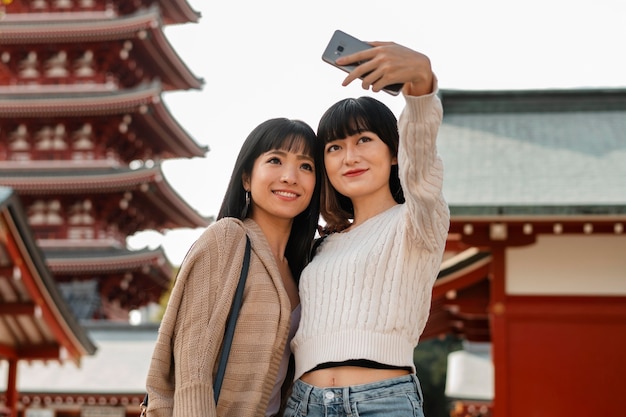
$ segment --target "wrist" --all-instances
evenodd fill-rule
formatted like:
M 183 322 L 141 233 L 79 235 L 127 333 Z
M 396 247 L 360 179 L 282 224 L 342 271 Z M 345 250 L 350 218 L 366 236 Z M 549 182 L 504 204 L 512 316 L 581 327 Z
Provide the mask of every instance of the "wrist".
M 433 92 L 433 85 L 434 77 L 432 73 L 430 73 L 429 76 L 424 79 L 417 82 L 414 81 L 405 83 L 403 88 L 403 92 L 405 95 L 416 96 L 426 95 Z

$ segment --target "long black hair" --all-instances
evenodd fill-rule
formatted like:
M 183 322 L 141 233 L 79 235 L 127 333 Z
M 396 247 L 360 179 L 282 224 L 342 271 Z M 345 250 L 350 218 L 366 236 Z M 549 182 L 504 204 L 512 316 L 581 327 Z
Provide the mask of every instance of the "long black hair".
M 302 152 L 313 158 L 315 162 L 316 185 L 310 202 L 307 208 L 294 218 L 285 253 L 294 279 L 298 282 L 300 274 L 308 262 L 311 246 L 317 227 L 320 209 L 321 167 L 321 144 L 317 139 L 314 131 L 309 125 L 302 121 L 283 118 L 276 118 L 265 121 L 252 130 L 244 142 L 237 158 L 217 219 L 232 217 L 242 220 L 247 217 L 246 202 L 246 192 L 243 186 L 243 177 L 251 175 L 255 160 L 262 154 L 275 149 Z
M 399 143 L 397 120 L 392 111 L 383 103 L 371 97 L 365 97 L 343 99 L 330 107 L 321 117 L 317 130 L 318 139 L 325 145 L 333 140 L 340 139 L 366 131 L 372 132 L 379 136 L 389 149 L 391 156 L 397 158 Z M 334 189 L 324 167 L 321 194 L 321 213 L 326 223 L 326 231 L 339 231 L 348 227 L 354 216 L 354 208 L 351 200 Z M 398 164 L 392 165 L 389 180 L 390 189 L 394 199 L 398 203 L 404 203 L 405 199 L 399 177 Z

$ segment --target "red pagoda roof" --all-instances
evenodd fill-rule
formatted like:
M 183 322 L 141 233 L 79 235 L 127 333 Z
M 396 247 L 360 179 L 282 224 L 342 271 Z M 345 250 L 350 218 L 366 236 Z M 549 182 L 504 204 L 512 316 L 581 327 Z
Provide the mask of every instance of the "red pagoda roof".
M 94 354 L 96 348 L 75 319 L 57 288 L 55 282 L 45 264 L 36 245 L 17 196 L 8 188 L 0 187 L 0 279 L 2 283 L 0 287 L 0 356 L 11 360 L 33 360 L 37 359 L 52 360 L 71 359 L 78 363 L 82 356 Z
M 198 145 L 173 117 L 161 99 L 161 82 L 155 81 L 149 84 L 144 84 L 132 89 L 93 92 L 86 89 L 69 92 L 42 93 L 43 89 L 38 89 L 33 93 L 28 93 L 23 89 L 15 88 L 0 96 L 0 119 L 56 117 L 73 117 L 100 116 L 132 114 L 153 133 L 150 137 L 154 142 L 149 144 L 156 154 L 160 153 L 162 157 L 202 157 L 208 151 L 208 147 Z
M 157 302 L 164 291 L 168 289 L 174 274 L 172 265 L 168 261 L 162 247 L 155 250 L 146 249 L 133 251 L 123 248 L 90 248 L 86 250 L 82 248 L 42 248 L 48 266 L 58 282 L 76 282 L 76 280 L 92 280 L 96 277 L 106 275 L 107 280 L 98 280 L 104 309 L 108 301 L 117 300 L 117 306 L 123 310 L 122 318 L 127 321 L 127 311 L 146 305 L 151 302 Z M 80 304 L 85 300 L 75 299 L 67 302 L 78 311 L 85 311 Z M 82 317 L 87 319 L 92 317 Z
M 96 14 L 97 18 L 78 20 L 55 19 L 55 13 L 46 13 L 47 20 L 28 20 L 23 17 L 31 14 L 14 14 L 8 13 L 4 16 L 0 33 L 0 42 L 3 46 L 16 45 L 24 46 L 54 44 L 57 48 L 59 44 L 94 43 L 133 40 L 133 47 L 145 66 L 158 73 L 166 90 L 200 89 L 204 81 L 194 76 L 170 44 L 162 30 L 161 11 L 156 5 L 146 9 L 140 9 L 134 14 L 112 18 L 106 14 Z
M 161 231 L 168 229 L 184 227 L 194 228 L 209 226 L 211 218 L 203 217 L 186 203 L 167 182 L 159 164 L 153 166 L 134 169 L 117 167 L 89 169 L 84 168 L 59 170 L 18 170 L 0 170 L 0 185 L 12 187 L 24 198 L 35 195 L 65 194 L 102 195 L 116 193 L 123 195 L 133 194 L 127 203 L 135 209 L 131 216 L 137 228 L 130 233 L 140 230 L 153 229 Z M 141 213 L 147 210 L 151 213 L 147 217 Z
M 49 19 L 51 16 L 55 18 L 74 18 L 78 15 L 84 15 L 105 14 L 110 17 L 112 14 L 119 15 L 125 15 L 134 13 L 138 10 L 154 5 L 158 5 L 162 9 L 163 19 L 165 24 L 178 24 L 192 22 L 196 24 L 201 16 L 199 12 L 193 10 L 186 0 L 142 0 L 138 1 L 116 0 L 96 0 L 87 4 L 82 4 L 78 5 L 70 3 L 61 7 L 57 4 L 44 5 L 39 7 L 29 4 L 35 2 L 4 1 L 7 13 L 20 15 L 27 19 Z
M 112 248 L 90 249 L 86 251 L 78 249 L 69 250 L 67 249 L 59 250 L 44 248 L 43 249 L 48 266 L 54 274 L 78 274 L 95 272 L 100 273 L 114 273 L 134 271 L 147 268 L 158 269 L 164 279 L 161 283 L 167 287 L 171 278 L 172 268 L 168 261 L 162 248 L 158 248 L 154 250 L 130 250 L 123 248 Z
M 163 12 L 163 17 L 166 24 L 173 23 L 197 23 L 201 17 L 201 13 L 193 10 L 187 2 L 183 0 L 159 0 L 159 4 Z

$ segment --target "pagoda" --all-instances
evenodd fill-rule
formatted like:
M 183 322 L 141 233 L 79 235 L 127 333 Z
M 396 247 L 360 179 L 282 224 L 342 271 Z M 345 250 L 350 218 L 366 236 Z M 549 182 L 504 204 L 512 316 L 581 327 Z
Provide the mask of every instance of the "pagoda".
M 200 15 L 183 0 L 4 0 L 0 5 L 0 186 L 10 187 L 18 194 L 37 243 L 60 290 L 79 319 L 128 320 L 129 311 L 157 302 L 172 280 L 173 270 L 162 249 L 128 250 L 127 237 L 141 231 L 205 227 L 212 221 L 192 209 L 166 181 L 160 164 L 166 159 L 203 157 L 208 149 L 197 144 L 172 116 L 162 101 L 162 92 L 202 88 L 203 83 L 181 60 L 164 35 L 163 26 L 198 21 Z

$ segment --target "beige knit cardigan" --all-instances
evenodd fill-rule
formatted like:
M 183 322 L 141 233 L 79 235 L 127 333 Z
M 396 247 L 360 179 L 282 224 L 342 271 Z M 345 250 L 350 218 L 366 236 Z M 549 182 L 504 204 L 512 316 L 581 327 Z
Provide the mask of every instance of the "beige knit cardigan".
M 248 218 L 243 222 L 228 217 L 210 225 L 192 247 L 182 263 L 161 324 L 147 378 L 147 391 L 149 395 L 148 417 L 165 417 L 264 416 L 276 378 L 288 335 L 291 307 L 277 267 L 266 240 L 258 225 Z M 246 232 L 250 238 L 252 248 L 249 272 L 240 313 L 217 408 L 213 399 L 213 382 L 227 317 L 238 281 L 244 254 Z

